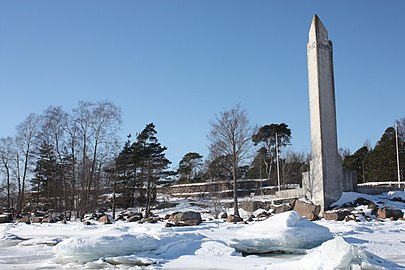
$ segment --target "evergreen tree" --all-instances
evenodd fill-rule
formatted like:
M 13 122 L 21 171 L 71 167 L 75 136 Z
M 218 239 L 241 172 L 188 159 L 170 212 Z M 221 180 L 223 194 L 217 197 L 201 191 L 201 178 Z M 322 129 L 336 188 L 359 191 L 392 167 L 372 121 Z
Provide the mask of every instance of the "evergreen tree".
M 220 181 L 221 180 L 231 180 L 232 178 L 232 165 L 230 157 L 228 156 L 221 155 L 210 162 L 208 166 L 208 170 L 207 173 L 212 180 Z
M 250 166 L 247 177 L 253 179 L 263 179 L 264 177 L 268 178 L 268 176 L 266 170 L 266 165 L 265 161 L 270 159 L 268 157 L 266 148 L 262 147 L 257 151 L 257 153 Z
M 197 174 L 197 170 L 202 164 L 202 157 L 203 156 L 198 153 L 194 152 L 190 152 L 186 154 L 185 154 L 179 163 L 178 173 L 180 174 L 180 178 L 179 181 L 189 182 L 193 179 L 194 179 Z
M 369 181 L 392 181 L 397 179 L 397 172 L 396 149 L 396 144 L 395 129 L 392 127 L 388 127 L 385 131 L 381 138 L 369 155 L 369 170 L 370 168 L 369 177 Z M 403 143 L 400 143 L 400 154 L 401 152 L 400 160 L 405 159 Z
M 140 169 L 139 174 L 140 179 L 142 179 L 146 192 L 145 213 L 146 217 L 150 215 L 150 210 L 151 204 L 156 200 L 156 182 L 167 174 L 167 170 L 168 166 L 171 162 L 166 158 L 164 153 L 168 148 L 163 146 L 158 142 L 154 123 L 149 123 L 145 128 L 137 137 L 137 140 L 134 145 L 134 156 L 137 157 L 137 161 Z
M 261 144 L 267 152 L 264 161 L 266 165 L 266 171 L 269 181 L 271 176 L 272 170 L 272 166 L 274 162 L 277 150 L 276 147 L 277 146 L 280 154 L 282 148 L 290 144 L 291 140 L 291 129 L 284 123 L 276 124 L 264 125 L 252 136 L 252 140 L 256 146 L 257 145 Z
M 349 170 L 356 171 L 358 184 L 359 183 L 364 183 L 368 181 L 369 177 L 369 160 L 368 162 L 370 151 L 367 146 L 364 146 L 359 149 L 352 155 L 348 156 L 345 157 L 342 164 L 343 168 Z
M 57 158 L 54 152 L 53 146 L 43 141 L 39 149 L 39 157 L 36 163 L 36 168 L 34 169 L 35 175 L 32 181 L 37 196 L 36 203 L 39 204 L 41 197 L 46 202 L 51 205 L 51 207 L 56 209 L 59 208 L 58 200 L 61 196 L 60 181 L 60 166 L 57 162 Z
M 136 184 L 135 185 L 137 166 L 136 159 L 133 152 L 133 148 L 130 141 L 131 135 L 128 135 L 128 139 L 119 155 L 116 160 L 116 164 L 115 169 L 117 170 L 116 174 L 115 187 L 115 192 L 120 194 L 120 199 L 116 202 L 117 206 L 124 207 L 133 207 L 135 203 L 135 191 L 137 186 L 140 186 Z

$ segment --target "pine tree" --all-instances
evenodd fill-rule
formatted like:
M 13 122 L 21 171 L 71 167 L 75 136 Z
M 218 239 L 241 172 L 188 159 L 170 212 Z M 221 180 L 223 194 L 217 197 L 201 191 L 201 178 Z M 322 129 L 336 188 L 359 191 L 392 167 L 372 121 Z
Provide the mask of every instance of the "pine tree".
M 36 200 L 37 206 L 39 203 L 41 198 L 53 208 L 58 208 L 59 205 L 58 200 L 61 196 L 61 190 L 59 185 L 60 175 L 60 166 L 57 162 L 57 158 L 54 152 L 53 146 L 43 141 L 39 149 L 39 157 L 36 163 L 35 173 L 35 177 L 33 178 L 32 183 L 35 189 L 37 197 Z
M 359 149 L 352 155 L 345 157 L 342 164 L 343 168 L 347 169 L 348 170 L 356 171 L 358 184 L 359 183 L 364 183 L 368 181 L 369 177 L 369 159 L 370 151 L 367 146 L 364 146 Z
M 231 158 L 228 156 L 221 155 L 210 162 L 208 166 L 208 171 L 207 173 L 212 180 L 219 180 L 217 181 L 224 180 L 231 180 L 232 178 L 232 167 Z
M 194 152 L 190 152 L 186 154 L 185 154 L 179 163 L 178 173 L 180 174 L 180 181 L 188 182 L 189 183 L 194 178 L 197 173 L 197 168 L 202 165 L 202 157 L 203 156 L 198 153 Z
M 256 146 L 257 145 L 261 144 L 267 152 L 266 154 L 266 158 L 264 161 L 266 165 L 266 171 L 268 179 L 270 179 L 272 172 L 272 166 L 274 162 L 276 154 L 276 145 L 278 148 L 280 154 L 282 148 L 290 144 L 291 140 L 291 129 L 284 123 L 276 124 L 264 125 L 252 136 L 252 140 Z
M 168 148 L 160 145 L 156 136 L 157 132 L 156 132 L 154 123 L 149 123 L 137 137 L 137 141 L 134 145 L 135 156 L 138 158 L 140 170 L 140 177 L 143 181 L 146 192 L 145 212 L 145 216 L 149 216 L 151 205 L 156 199 L 156 182 L 162 177 L 166 175 L 168 166 L 171 162 L 166 158 L 164 153 Z
M 369 155 L 369 166 L 370 170 L 369 177 L 370 181 L 392 181 L 397 179 L 397 174 L 396 151 L 396 146 L 395 129 L 392 127 L 388 127 L 385 131 L 381 138 Z M 402 145 L 400 152 L 404 153 Z M 402 153 L 401 158 L 403 159 L 404 155 Z

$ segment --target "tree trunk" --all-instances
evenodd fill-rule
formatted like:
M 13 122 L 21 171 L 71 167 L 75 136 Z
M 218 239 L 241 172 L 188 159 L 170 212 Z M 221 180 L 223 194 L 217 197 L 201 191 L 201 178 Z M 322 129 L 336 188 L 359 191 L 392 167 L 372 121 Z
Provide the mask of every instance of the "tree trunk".
M 147 182 L 147 192 L 146 197 L 147 195 L 146 202 L 145 217 L 149 217 L 150 213 L 151 197 L 150 188 L 151 190 L 151 176 L 150 169 L 148 169 Z
M 6 169 L 7 185 L 7 212 L 11 213 L 10 212 L 10 173 L 9 168 L 7 164 L 8 163 L 4 163 L 5 169 Z
M 239 213 L 238 207 L 238 203 L 237 184 L 237 161 L 235 145 L 234 143 L 233 148 L 233 162 L 232 166 L 233 182 L 233 186 L 234 212 L 234 216 L 240 216 Z
M 17 208 L 17 213 L 20 213 L 21 211 L 21 207 L 20 209 L 21 204 L 20 203 L 22 195 L 21 179 L 20 168 L 20 164 L 19 155 L 17 152 L 16 159 L 16 167 L 17 179 L 18 191 Z

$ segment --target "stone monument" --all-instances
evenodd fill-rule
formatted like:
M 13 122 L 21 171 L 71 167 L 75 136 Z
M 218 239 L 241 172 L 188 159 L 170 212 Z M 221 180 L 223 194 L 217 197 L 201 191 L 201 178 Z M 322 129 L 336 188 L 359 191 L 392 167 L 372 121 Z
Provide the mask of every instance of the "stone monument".
M 303 188 L 306 196 L 316 203 L 321 205 L 322 212 L 328 208 L 332 203 L 338 200 L 344 191 L 354 191 L 356 187 L 355 175 L 351 172 L 344 172 L 342 169 L 342 163 L 338 151 L 337 134 L 333 62 L 333 50 L 332 43 L 328 38 L 328 32 L 316 14 L 312 21 L 309 33 L 309 40 L 307 46 L 308 80 L 309 86 L 310 115 L 311 137 L 312 153 L 311 151 L 310 171 L 303 174 Z

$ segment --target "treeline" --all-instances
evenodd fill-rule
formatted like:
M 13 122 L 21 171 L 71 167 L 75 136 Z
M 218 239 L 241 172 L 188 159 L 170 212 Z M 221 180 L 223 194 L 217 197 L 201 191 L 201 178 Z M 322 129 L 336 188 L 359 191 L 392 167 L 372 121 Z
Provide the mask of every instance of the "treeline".
M 405 118 L 404 118 L 396 122 L 397 133 L 395 127 L 388 127 L 374 147 L 372 147 L 367 143 L 352 154 L 347 152 L 343 154 L 343 168 L 356 171 L 358 183 L 385 181 L 394 181 L 398 180 L 397 149 L 400 166 L 400 178 L 404 179 L 403 173 L 405 169 Z
M 227 136 L 223 137 L 225 130 L 220 131 L 221 123 L 211 122 L 212 130 L 208 136 L 211 143 L 209 156 L 204 161 L 201 154 L 194 152 L 186 153 L 180 162 L 177 171 L 169 171 L 170 162 L 165 156 L 167 147 L 160 144 L 157 137 L 157 132 L 153 123 L 147 124 L 143 130 L 137 133 L 133 142 L 130 135 L 123 145 L 119 138 L 118 133 L 122 124 L 121 109 L 109 101 L 95 102 L 81 102 L 68 113 L 60 107 L 49 106 L 41 115 L 31 114 L 17 127 L 15 136 L 0 139 L 1 184 L 0 189 L 0 204 L 4 211 L 15 213 L 50 209 L 64 212 L 69 217 L 73 212 L 76 217 L 81 217 L 90 210 L 108 201 L 112 202 L 106 207 L 127 207 L 142 206 L 148 216 L 151 205 L 156 199 L 156 185 L 167 183 L 192 183 L 200 181 L 214 181 L 244 178 L 255 178 L 272 179 L 276 185 L 276 174 L 281 175 L 282 183 L 299 183 L 301 172 L 306 169 L 307 157 L 303 154 L 288 152 L 279 158 L 279 169 L 275 169 L 277 150 L 280 157 L 284 147 L 291 142 L 291 131 L 286 124 L 271 124 L 255 129 L 251 127 L 246 112 L 237 106 L 228 112 L 223 112 L 219 115 L 225 118 L 235 135 L 229 142 Z M 216 121 L 224 121 L 218 117 Z M 238 150 L 233 152 L 226 149 Z
M 301 184 L 301 174 L 309 169 L 310 155 L 289 150 L 285 151 L 286 146 L 291 144 L 292 132 L 286 123 L 274 123 L 255 128 L 250 124 L 247 113 L 238 105 L 230 110 L 219 113 L 211 123 L 211 130 L 207 136 L 209 143 L 209 155 L 205 158 L 198 152 L 187 152 L 180 161 L 176 171 L 169 170 L 170 161 L 165 156 L 167 147 L 160 144 L 155 125 L 151 122 L 133 138 L 129 135 L 125 143 L 121 143 L 118 133 L 122 124 L 121 109 L 109 101 L 95 102 L 81 102 L 68 113 L 60 107 L 51 106 L 40 115 L 31 114 L 17 126 L 15 137 L 0 138 L 0 207 L 7 212 L 18 213 L 39 209 L 44 210 L 51 209 L 65 213 L 68 218 L 73 212 L 76 217 L 82 217 L 87 212 L 108 202 L 105 206 L 110 208 L 142 206 L 148 216 L 152 203 L 157 199 L 156 188 L 158 184 L 183 183 L 190 183 L 227 180 L 233 181 L 236 192 L 238 179 L 268 179 L 272 185 Z M 342 158 L 344 168 L 357 171 L 358 182 L 396 180 L 396 134 L 394 128 L 389 127 L 374 148 L 366 145 L 351 155 L 348 151 L 343 151 Z M 405 118 L 398 122 L 398 146 L 403 173 L 405 153 Z M 236 193 L 234 191 L 234 203 L 235 215 L 238 215 Z
M 81 102 L 70 112 L 66 112 L 60 107 L 49 107 L 41 115 L 31 114 L 21 123 L 17 127 L 15 137 L 0 138 L 0 155 L 2 182 L 1 202 L 3 207 L 9 212 L 18 213 L 31 210 L 35 207 L 41 206 L 46 209 L 74 212 L 80 217 L 96 204 L 101 188 L 109 185 L 106 168 L 117 156 L 121 146 L 117 135 L 122 122 L 121 109 L 110 102 L 104 101 L 95 103 L 87 102 Z

